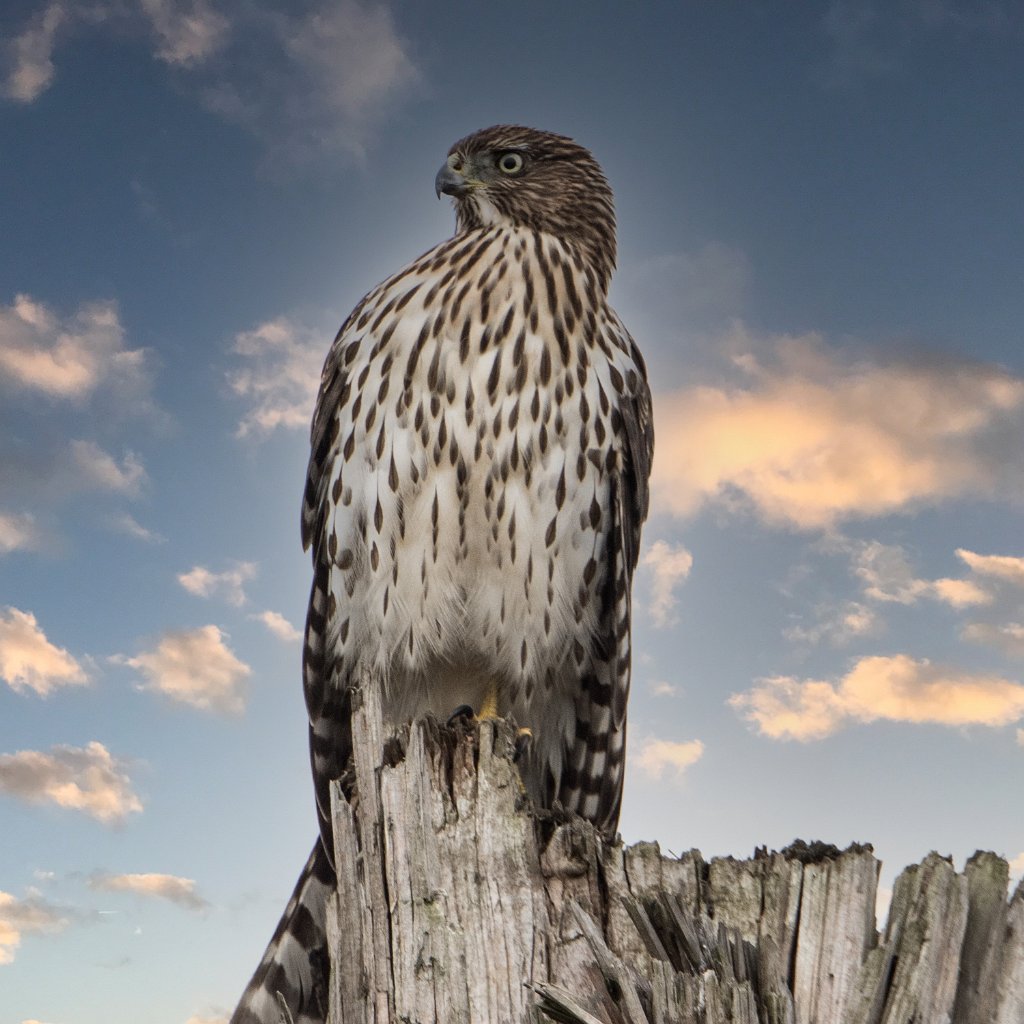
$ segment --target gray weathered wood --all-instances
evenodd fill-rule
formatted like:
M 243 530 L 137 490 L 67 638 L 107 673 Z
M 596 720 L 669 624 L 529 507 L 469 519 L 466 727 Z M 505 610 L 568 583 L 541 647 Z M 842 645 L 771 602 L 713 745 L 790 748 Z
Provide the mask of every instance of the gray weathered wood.
M 674 858 L 650 842 L 628 847 L 605 841 L 584 821 L 535 812 L 525 798 L 513 759 L 514 733 L 504 721 L 446 727 L 419 721 L 394 738 L 383 735 L 377 687 L 365 684 L 354 704 L 354 796 L 333 793 L 338 888 L 328 919 L 331 952 L 331 1024 L 543 1024 L 909 1024 L 1024 1024 L 1024 886 L 1007 903 L 1007 863 L 991 854 L 976 853 L 962 874 L 935 853 L 899 876 L 884 932 L 876 933 L 874 911 L 879 864 L 869 847 L 797 843 L 782 852 L 706 861 L 696 849 Z

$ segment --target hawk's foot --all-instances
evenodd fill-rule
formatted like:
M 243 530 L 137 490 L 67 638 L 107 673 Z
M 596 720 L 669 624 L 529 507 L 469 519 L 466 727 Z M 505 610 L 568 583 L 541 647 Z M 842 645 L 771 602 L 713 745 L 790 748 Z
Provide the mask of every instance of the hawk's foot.
M 518 729 L 516 734 L 513 755 L 513 761 L 518 765 L 528 756 L 533 744 L 533 734 L 531 729 L 523 727 Z
M 472 721 L 475 717 L 473 709 L 469 704 L 461 704 L 451 713 L 446 722 L 447 726 L 451 726 L 460 721 L 465 720 Z

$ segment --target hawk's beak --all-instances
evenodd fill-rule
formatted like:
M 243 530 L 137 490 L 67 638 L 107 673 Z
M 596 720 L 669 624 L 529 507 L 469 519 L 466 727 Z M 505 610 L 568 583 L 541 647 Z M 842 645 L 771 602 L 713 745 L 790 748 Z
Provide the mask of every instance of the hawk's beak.
M 464 196 L 470 190 L 470 185 L 464 176 L 453 170 L 446 162 L 438 172 L 435 179 L 435 190 L 439 199 L 442 193 L 452 196 L 457 197 Z

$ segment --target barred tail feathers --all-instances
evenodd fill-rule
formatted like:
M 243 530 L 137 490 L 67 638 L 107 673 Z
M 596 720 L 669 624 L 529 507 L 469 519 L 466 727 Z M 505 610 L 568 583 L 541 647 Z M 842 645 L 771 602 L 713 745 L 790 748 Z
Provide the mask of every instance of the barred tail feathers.
M 301 873 L 290 900 L 259 965 L 243 994 L 228 1024 L 279 1024 L 284 1018 L 281 1008 L 282 1001 L 287 1006 L 294 1024 L 324 1024 L 326 1019 L 329 966 L 325 927 L 327 900 L 335 885 L 334 871 L 318 839 Z

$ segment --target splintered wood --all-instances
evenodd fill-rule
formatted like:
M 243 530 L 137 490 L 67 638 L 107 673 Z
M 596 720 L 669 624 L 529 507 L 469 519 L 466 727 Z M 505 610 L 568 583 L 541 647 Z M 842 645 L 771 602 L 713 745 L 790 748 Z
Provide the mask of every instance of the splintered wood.
M 887 923 L 879 935 L 874 914 L 879 864 L 869 847 L 797 843 L 780 853 L 757 851 L 751 860 L 720 858 L 705 862 L 697 850 L 672 858 L 648 842 L 629 847 L 604 842 L 586 822 L 536 815 L 525 798 L 513 760 L 514 731 L 502 721 L 449 727 L 419 722 L 396 739 L 383 735 L 375 687 L 366 686 L 354 719 L 356 794 L 350 802 L 336 789 L 333 806 L 339 889 L 329 916 L 332 972 L 330 1024 L 814 1024 L 1024 1024 L 1024 883 L 1007 902 L 1008 865 L 993 854 L 977 853 L 961 875 L 936 853 L 904 871 L 895 884 Z

